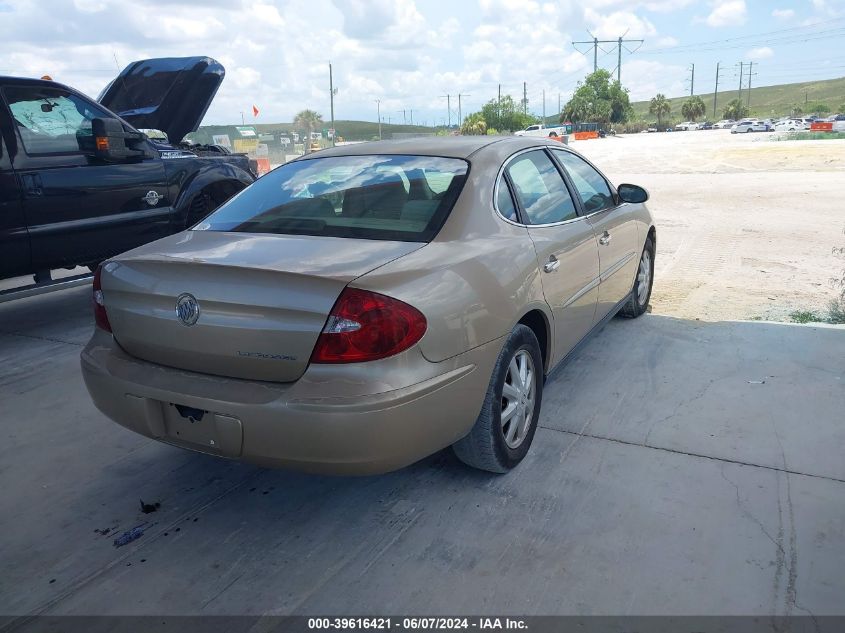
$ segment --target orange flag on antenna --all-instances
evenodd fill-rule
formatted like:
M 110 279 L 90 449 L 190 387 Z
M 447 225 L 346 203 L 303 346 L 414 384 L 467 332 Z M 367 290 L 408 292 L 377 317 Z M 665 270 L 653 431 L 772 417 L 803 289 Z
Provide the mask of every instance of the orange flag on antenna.
M 254 117 L 257 117 L 259 113 L 259 109 L 254 105 L 252 107 Z

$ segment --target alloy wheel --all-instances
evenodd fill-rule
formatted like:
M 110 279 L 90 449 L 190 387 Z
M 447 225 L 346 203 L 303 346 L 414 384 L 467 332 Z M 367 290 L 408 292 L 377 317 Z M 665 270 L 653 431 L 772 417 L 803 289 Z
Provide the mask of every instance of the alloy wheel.
M 501 427 L 505 442 L 509 448 L 516 449 L 522 444 L 529 432 L 533 419 L 534 409 L 536 373 L 531 355 L 526 349 L 520 349 L 514 356 L 510 362 L 502 390 L 501 411 Z
M 649 251 L 644 250 L 640 263 L 637 278 L 638 282 L 637 289 L 637 298 L 640 306 L 644 306 L 648 298 L 652 272 L 651 263 L 651 255 Z

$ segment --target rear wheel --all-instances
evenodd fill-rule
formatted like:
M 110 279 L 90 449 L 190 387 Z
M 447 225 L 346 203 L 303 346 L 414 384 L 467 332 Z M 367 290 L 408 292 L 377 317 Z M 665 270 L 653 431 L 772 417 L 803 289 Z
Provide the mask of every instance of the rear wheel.
M 651 293 L 653 282 L 654 258 L 654 244 L 651 238 L 647 238 L 637 271 L 637 275 L 635 279 L 630 298 L 620 311 L 620 315 L 630 318 L 635 318 L 646 312 Z
M 519 323 L 512 331 L 497 359 L 480 413 L 470 433 L 453 445 L 454 452 L 461 461 L 476 468 L 496 473 L 505 473 L 515 467 L 526 455 L 533 440 L 541 407 L 543 380 L 543 363 L 538 342 L 533 330 Z

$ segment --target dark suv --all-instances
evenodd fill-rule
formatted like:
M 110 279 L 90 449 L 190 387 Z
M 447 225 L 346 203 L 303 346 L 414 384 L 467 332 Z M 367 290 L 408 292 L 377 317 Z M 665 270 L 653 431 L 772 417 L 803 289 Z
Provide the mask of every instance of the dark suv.
M 0 77 L 0 279 L 35 273 L 36 280 L 49 279 L 49 270 L 80 265 L 93 266 L 105 258 L 181 230 L 193 224 L 255 179 L 247 155 L 230 153 L 225 147 L 184 144 L 184 136 L 197 129 L 224 76 L 224 67 L 209 57 L 143 60 L 129 65 L 103 92 L 96 102 L 72 88 L 47 80 Z M 153 129 L 165 132 L 167 139 L 152 140 L 138 129 Z

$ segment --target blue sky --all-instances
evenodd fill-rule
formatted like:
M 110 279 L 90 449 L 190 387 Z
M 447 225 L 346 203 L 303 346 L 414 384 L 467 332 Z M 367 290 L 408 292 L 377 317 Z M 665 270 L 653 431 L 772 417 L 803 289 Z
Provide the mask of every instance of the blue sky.
M 328 63 L 332 61 L 337 92 L 335 117 L 376 120 L 377 99 L 385 122 L 409 121 L 431 124 L 458 120 L 458 93 L 464 116 L 495 96 L 498 89 L 519 99 L 526 81 L 530 111 L 542 114 L 544 90 L 546 114 L 557 112 L 558 98 L 565 102 L 580 79 L 592 69 L 592 53 L 585 44 L 576 49 L 571 40 L 604 39 L 644 39 L 643 45 L 629 43 L 623 53 L 622 80 L 636 101 L 660 92 L 673 97 L 689 92 L 690 64 L 695 64 L 695 92 L 712 92 L 717 62 L 722 64 L 720 87 L 737 90 L 739 62 L 754 62 L 753 86 L 845 76 L 845 0 L 802 0 L 765 2 L 753 0 L 557 0 L 205 0 L 200 8 L 187 0 L 54 0 L 37 3 L 27 0 L 0 0 L 0 73 L 27 76 L 49 75 L 94 96 L 128 62 L 146 57 L 209 55 L 224 63 L 228 75 L 205 119 L 207 123 L 237 122 L 244 115 L 255 122 L 290 121 L 298 110 L 309 107 L 329 118 Z M 599 66 L 615 71 L 617 52 L 614 44 L 604 44 L 599 52 Z M 250 114 L 253 103 L 261 110 L 257 119 Z M 448 113 L 446 95 L 453 95 Z

